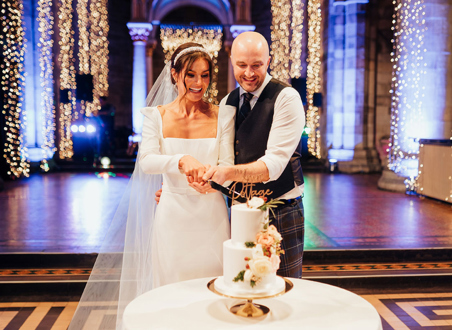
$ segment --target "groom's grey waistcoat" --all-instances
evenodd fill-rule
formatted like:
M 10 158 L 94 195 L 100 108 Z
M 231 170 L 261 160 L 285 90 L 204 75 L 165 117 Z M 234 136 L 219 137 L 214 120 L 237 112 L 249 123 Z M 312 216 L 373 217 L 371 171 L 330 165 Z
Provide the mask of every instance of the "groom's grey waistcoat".
M 256 161 L 265 154 L 268 139 L 273 119 L 274 107 L 277 98 L 279 94 L 287 85 L 273 78 L 263 90 L 259 98 L 249 114 L 238 129 L 236 128 L 234 147 L 235 151 L 235 164 L 244 164 Z M 277 198 L 281 196 L 294 188 L 294 184 L 301 185 L 304 181 L 301 166 L 301 136 L 300 141 L 292 157 L 281 175 L 277 180 L 266 183 L 256 183 L 252 189 L 257 192 L 262 191 L 267 192 L 266 196 L 269 200 Z M 238 112 L 240 97 L 240 89 L 238 88 L 229 94 L 226 105 L 235 107 Z M 242 185 L 239 182 L 234 189 L 239 192 L 242 190 Z M 271 194 L 267 193 L 271 190 Z

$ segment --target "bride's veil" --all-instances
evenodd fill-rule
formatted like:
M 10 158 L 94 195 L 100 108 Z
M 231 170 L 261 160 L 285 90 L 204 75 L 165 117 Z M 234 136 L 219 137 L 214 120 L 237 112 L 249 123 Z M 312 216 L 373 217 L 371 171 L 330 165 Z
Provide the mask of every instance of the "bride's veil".
M 153 222 L 156 208 L 155 192 L 161 188 L 162 180 L 161 175 L 147 175 L 140 168 L 138 155 L 134 171 L 104 240 L 92 271 L 80 301 L 68 330 L 97 329 L 123 329 L 122 317 L 125 308 L 129 302 L 139 295 L 151 289 L 153 284 L 151 255 Z M 154 84 L 146 100 L 147 106 L 155 106 L 170 103 L 177 97 L 177 92 L 171 81 L 171 63 L 168 63 Z

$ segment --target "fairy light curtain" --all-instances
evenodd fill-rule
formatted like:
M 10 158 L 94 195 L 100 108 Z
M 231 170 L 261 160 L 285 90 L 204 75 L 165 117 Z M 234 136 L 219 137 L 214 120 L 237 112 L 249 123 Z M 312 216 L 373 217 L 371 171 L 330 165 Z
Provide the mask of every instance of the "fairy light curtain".
M 60 51 L 58 58 L 60 66 L 59 136 L 60 134 L 59 155 L 61 159 L 73 158 L 73 145 L 71 129 L 72 121 L 82 114 L 90 116 L 100 109 L 99 96 L 107 96 L 109 71 L 108 66 L 109 53 L 108 48 L 108 34 L 109 30 L 107 0 L 78 0 L 76 5 L 77 23 L 77 31 L 72 30 L 74 16 L 73 7 L 73 0 L 60 0 L 58 16 L 59 40 Z M 76 72 L 83 75 L 91 74 L 93 78 L 93 102 L 81 101 L 80 108 L 76 109 Z M 78 39 L 78 51 L 77 58 L 74 57 L 75 47 L 75 35 Z M 78 72 L 75 68 L 78 59 Z
M 40 73 L 40 84 L 42 88 L 41 99 L 41 106 L 43 118 L 42 123 L 43 142 L 41 146 L 43 153 L 43 159 L 41 162 L 41 168 L 45 171 L 49 170 L 47 159 L 51 157 L 56 151 L 55 135 L 56 127 L 55 121 L 56 113 L 54 104 L 53 73 L 54 68 L 53 57 L 53 36 L 54 20 L 52 8 L 53 5 L 52 0 L 39 0 L 37 6 L 38 15 L 37 20 L 39 24 L 39 40 L 38 45 Z
M 6 165 L 6 174 L 13 179 L 23 176 L 29 176 L 30 167 L 26 157 L 25 138 L 24 134 L 26 126 L 26 114 L 23 108 L 24 60 L 25 48 L 25 44 L 23 24 L 23 8 L 22 3 L 18 0 L 11 0 L 7 1 L 2 1 L 0 9 L 1 25 L 0 37 L 1 63 L 0 69 L 1 71 L 1 89 L 3 104 L 1 111 L 1 115 L 4 120 L 4 125 L 2 134 L 5 138 L 2 147 Z
M 73 154 L 73 144 L 71 131 L 72 113 L 76 103 L 75 94 L 75 66 L 73 54 L 74 52 L 74 32 L 72 29 L 73 11 L 72 6 L 72 0 L 60 0 L 58 14 L 59 18 L 58 22 L 59 34 L 59 51 L 58 60 L 60 64 L 60 85 L 59 120 L 59 132 L 60 136 L 59 151 L 59 155 L 61 159 L 72 158 Z
M 109 43 L 107 38 L 109 31 L 107 0 L 101 0 L 91 1 L 89 5 L 90 12 L 88 14 L 88 0 L 79 0 L 77 6 L 79 34 L 79 73 L 84 74 L 91 74 L 93 77 L 93 102 L 86 102 L 85 114 L 89 116 L 100 109 L 100 105 L 99 96 L 108 96 L 108 84 L 109 66 L 108 68 L 109 52 L 108 47 Z
M 303 4 L 302 0 L 271 0 L 272 14 L 271 39 L 270 53 L 272 60 L 270 66 L 272 76 L 277 79 L 282 81 L 289 82 L 290 78 L 300 78 L 302 68 L 301 64 L 303 17 L 304 17 Z
M 390 91 L 392 95 L 391 110 L 391 135 L 389 157 L 389 169 L 402 176 L 410 179 L 406 182 L 408 188 L 415 183 L 418 171 L 419 137 L 423 129 L 423 116 L 422 112 L 424 95 L 423 77 L 426 73 L 424 54 L 426 50 L 424 44 L 424 39 L 426 30 L 425 19 L 425 6 L 423 0 L 394 0 L 395 11 L 393 17 L 393 28 L 394 33 L 393 44 L 393 50 L 391 54 L 392 69 L 392 86 Z
M 169 61 L 176 48 L 180 45 L 187 42 L 195 42 L 203 45 L 211 56 L 213 61 L 213 74 L 211 88 L 208 97 L 208 102 L 219 104 L 217 99 L 218 93 L 217 85 L 218 77 L 218 53 L 221 49 L 222 45 L 222 41 L 221 41 L 223 34 L 221 26 L 215 26 L 211 25 L 207 26 L 187 26 L 165 25 L 160 25 L 160 37 L 165 56 L 165 64 Z
M 271 52 L 270 52 L 272 59 L 270 67 L 272 76 L 282 81 L 289 82 L 291 78 L 300 78 L 302 67 L 301 61 L 304 8 L 303 0 L 272 0 Z M 321 25 L 322 21 L 321 0 L 307 0 L 308 32 L 308 38 L 307 45 L 308 49 L 307 66 L 307 76 L 306 80 L 307 88 L 307 95 L 306 124 L 308 135 L 308 149 L 311 155 L 320 158 L 321 148 L 320 119 L 319 107 L 314 106 L 313 98 L 315 93 L 321 92 Z
M 320 120 L 320 112 L 318 107 L 314 105 L 314 94 L 321 92 L 322 79 L 321 74 L 321 47 L 322 43 L 321 32 L 322 17 L 321 0 L 308 0 L 307 10 L 308 18 L 308 35 L 307 78 L 306 80 L 307 94 L 306 125 L 308 128 L 309 134 L 307 143 L 309 153 L 317 158 L 321 158 L 321 143 Z

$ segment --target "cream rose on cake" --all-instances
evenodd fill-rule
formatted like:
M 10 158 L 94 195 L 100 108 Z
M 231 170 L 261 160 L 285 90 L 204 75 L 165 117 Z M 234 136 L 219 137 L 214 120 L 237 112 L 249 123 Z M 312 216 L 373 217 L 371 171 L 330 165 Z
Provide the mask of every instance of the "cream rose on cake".
M 252 273 L 258 277 L 261 277 L 269 274 L 274 271 L 273 270 L 272 264 L 269 257 L 260 257 L 256 259 L 251 259 L 248 264 Z

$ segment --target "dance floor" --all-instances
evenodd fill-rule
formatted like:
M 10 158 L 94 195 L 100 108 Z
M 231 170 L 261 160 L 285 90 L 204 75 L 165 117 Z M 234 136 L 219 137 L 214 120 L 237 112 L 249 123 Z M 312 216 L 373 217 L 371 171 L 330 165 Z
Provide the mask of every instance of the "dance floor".
M 452 205 L 428 198 L 379 190 L 376 185 L 381 174 L 359 174 L 353 175 L 310 172 L 306 174 L 304 202 L 306 235 L 303 278 L 322 281 L 343 287 L 361 295 L 375 306 L 381 315 L 384 329 L 452 329 Z M 5 190 L 0 193 L 0 329 L 66 329 L 75 308 L 83 284 L 90 272 L 90 268 L 130 177 L 130 173 L 64 173 L 34 174 L 29 178 L 5 183 Z M 76 256 L 86 256 L 86 263 Z M 52 264 L 57 259 L 66 259 Z
M 338 249 L 396 249 L 452 247 L 452 205 L 427 198 L 379 190 L 377 184 L 380 174 L 363 174 L 357 175 L 314 173 L 306 173 L 306 179 L 304 199 L 306 235 L 305 250 Z M 6 183 L 6 190 L 0 193 L 0 252 L 56 252 L 85 253 L 98 252 L 100 245 L 128 182 L 130 174 L 116 174 L 106 177 L 105 173 L 53 173 L 42 175 L 37 174 L 22 180 Z

